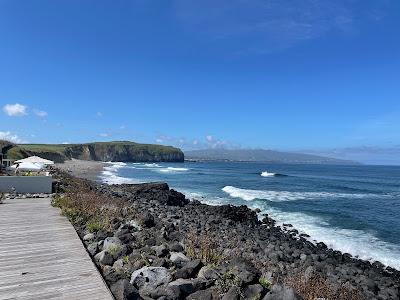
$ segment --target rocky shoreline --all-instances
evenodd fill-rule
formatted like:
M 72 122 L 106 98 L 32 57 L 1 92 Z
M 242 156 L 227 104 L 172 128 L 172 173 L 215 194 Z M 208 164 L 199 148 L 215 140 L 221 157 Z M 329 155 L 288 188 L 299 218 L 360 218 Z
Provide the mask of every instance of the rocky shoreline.
M 355 258 L 348 254 L 330 249 L 323 243 L 312 244 L 288 224 L 283 228 L 276 226 L 274 220 L 266 215 L 260 222 L 256 213 L 245 206 L 210 206 L 191 199 L 186 199 L 184 195 L 169 188 L 166 183 L 154 183 L 130 185 L 104 185 L 71 176 L 57 170 L 58 183 L 56 187 L 58 194 L 56 203 L 70 219 L 105 279 L 116 299 L 305 299 L 323 298 L 328 299 L 400 299 L 400 272 L 377 262 L 372 263 Z

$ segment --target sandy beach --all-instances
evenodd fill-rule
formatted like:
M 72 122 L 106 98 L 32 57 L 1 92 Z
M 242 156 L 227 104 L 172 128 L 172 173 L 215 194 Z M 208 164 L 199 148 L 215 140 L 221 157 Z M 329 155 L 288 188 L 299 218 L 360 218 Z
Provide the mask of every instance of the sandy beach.
M 98 180 L 98 176 L 105 166 L 105 162 L 93 161 L 89 161 L 73 159 L 72 160 L 68 160 L 63 163 L 59 163 L 55 164 L 55 167 L 72 175 L 81 178 L 96 181 Z

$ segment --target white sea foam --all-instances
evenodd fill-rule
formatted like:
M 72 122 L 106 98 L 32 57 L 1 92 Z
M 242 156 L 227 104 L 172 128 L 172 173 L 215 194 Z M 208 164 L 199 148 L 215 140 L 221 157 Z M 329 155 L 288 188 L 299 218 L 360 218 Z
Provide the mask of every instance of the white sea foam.
M 270 173 L 267 171 L 265 171 L 261 173 L 261 176 L 264 177 L 272 177 L 276 175 L 276 173 Z
M 371 233 L 359 230 L 355 230 L 333 227 L 327 223 L 324 219 L 297 212 L 283 212 L 277 209 L 267 208 L 254 201 L 254 205 L 249 206 L 253 208 L 260 208 L 262 213 L 267 213 L 281 225 L 284 223 L 290 223 L 301 233 L 305 233 L 309 235 L 311 241 L 324 242 L 327 246 L 345 253 L 349 253 L 362 259 L 372 261 L 378 260 L 384 264 L 400 269 L 400 245 L 384 242 Z
M 244 189 L 238 188 L 231 186 L 225 186 L 222 190 L 228 194 L 232 197 L 236 198 L 240 198 L 246 201 L 251 201 L 256 199 L 260 199 L 272 201 L 276 202 L 287 201 L 302 200 L 307 199 L 330 198 L 362 198 L 371 196 L 371 194 L 350 194 L 342 193 L 320 192 L 301 192 L 279 191 L 257 190 Z
M 165 168 L 163 168 L 158 170 L 159 172 L 166 173 L 172 173 L 181 172 L 185 172 L 189 170 L 188 168 L 169 167 Z
M 127 165 L 126 163 L 122 162 L 112 162 L 110 161 L 105 163 L 109 164 L 113 165 L 112 166 L 117 168 L 119 167 L 123 167 Z
M 139 183 L 139 181 L 135 179 L 131 178 L 123 177 L 117 175 L 119 169 L 124 167 L 128 165 L 122 162 L 107 162 L 108 166 L 104 167 L 100 177 L 103 183 L 110 184 L 126 184 Z
M 158 168 L 162 167 L 158 164 L 154 163 L 148 163 L 144 164 L 144 166 L 152 168 Z

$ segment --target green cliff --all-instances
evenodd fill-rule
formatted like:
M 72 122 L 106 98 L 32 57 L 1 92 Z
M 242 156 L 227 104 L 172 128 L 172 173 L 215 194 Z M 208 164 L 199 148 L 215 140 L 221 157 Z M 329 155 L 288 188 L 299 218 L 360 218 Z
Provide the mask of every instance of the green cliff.
M 17 145 L 9 143 L 3 142 L 8 145 L 6 153 L 8 157 L 16 159 L 23 158 L 28 156 L 35 155 L 58 162 L 62 162 L 72 158 L 76 159 L 100 161 L 144 162 L 184 162 L 184 154 L 180 149 L 169 146 L 156 145 L 150 144 L 142 144 L 126 141 L 117 141 L 115 142 L 98 142 L 82 144 L 21 144 Z

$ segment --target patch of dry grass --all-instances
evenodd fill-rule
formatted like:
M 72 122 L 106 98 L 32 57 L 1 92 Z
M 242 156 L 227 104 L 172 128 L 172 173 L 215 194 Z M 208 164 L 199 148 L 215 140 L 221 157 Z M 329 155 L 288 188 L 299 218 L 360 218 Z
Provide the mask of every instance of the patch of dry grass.
M 185 246 L 187 255 L 193 259 L 200 259 L 203 263 L 208 264 L 214 264 L 218 265 L 224 258 L 222 251 L 219 249 L 217 241 L 212 237 L 205 234 L 198 235 L 193 232 L 189 232 L 185 237 Z
M 319 274 L 314 273 L 310 276 L 306 277 L 304 273 L 301 273 L 289 276 L 288 276 L 283 279 L 283 283 L 294 288 L 299 295 L 305 300 L 325 299 L 328 300 L 363 300 L 365 299 L 359 291 L 350 287 L 348 284 L 335 285 L 329 282 L 326 278 Z
M 93 190 L 89 183 L 82 180 L 77 180 L 72 177 L 68 179 L 68 186 L 64 192 L 55 196 L 52 201 L 52 205 L 61 209 L 61 213 L 65 216 L 75 225 L 84 226 L 91 232 L 95 232 L 102 229 L 111 231 L 115 225 L 117 223 L 125 219 L 129 219 L 134 218 L 135 212 L 126 200 L 119 199 L 115 199 L 99 193 Z

